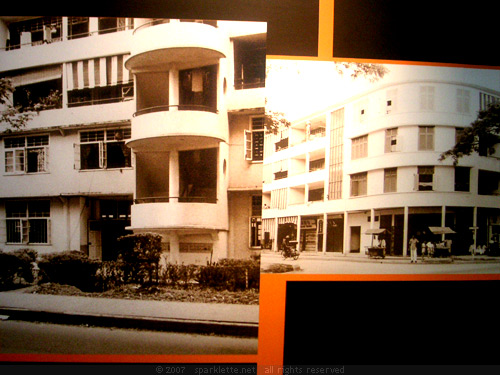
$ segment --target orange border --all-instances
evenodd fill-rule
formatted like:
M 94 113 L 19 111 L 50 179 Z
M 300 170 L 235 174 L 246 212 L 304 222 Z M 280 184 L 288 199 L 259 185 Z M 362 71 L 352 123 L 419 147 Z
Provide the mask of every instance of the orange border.
M 0 354 L 0 362 L 13 362 L 66 363 L 150 363 L 154 364 L 177 363 L 187 363 L 191 364 L 204 363 L 258 363 L 257 355 L 144 355 L 140 354 L 134 355 L 110 355 L 104 354 L 100 355 L 74 354 L 17 354 Z
M 394 281 L 455 281 L 500 280 L 500 274 L 473 274 L 469 275 L 439 274 L 434 275 L 424 274 L 389 274 L 385 275 L 355 274 L 342 275 L 316 274 L 307 275 L 297 274 L 270 274 L 262 273 L 261 281 L 259 333 L 258 360 L 258 374 L 269 375 L 268 366 L 283 366 L 285 323 L 286 291 L 286 285 L 288 281 Z

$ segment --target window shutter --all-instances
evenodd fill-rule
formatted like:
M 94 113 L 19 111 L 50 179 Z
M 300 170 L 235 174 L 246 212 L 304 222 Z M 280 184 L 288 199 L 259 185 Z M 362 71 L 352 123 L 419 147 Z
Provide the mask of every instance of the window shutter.
M 100 141 L 99 144 L 99 167 L 102 168 L 106 168 L 106 146 L 103 141 Z
M 418 176 L 419 176 L 418 174 L 414 174 L 414 186 L 413 190 L 417 191 L 419 190 L 418 187 Z
M 244 133 L 244 138 L 245 148 L 244 153 L 245 160 L 252 160 L 252 131 L 248 130 L 245 130 Z
M 74 169 L 76 170 L 80 170 L 81 168 L 81 155 L 80 144 L 73 144 L 74 152 Z

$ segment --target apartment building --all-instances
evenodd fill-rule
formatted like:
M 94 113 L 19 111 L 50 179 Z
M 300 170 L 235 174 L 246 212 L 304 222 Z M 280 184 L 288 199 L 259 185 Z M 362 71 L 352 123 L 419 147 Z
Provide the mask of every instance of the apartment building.
M 21 130 L 10 129 L 7 123 L 0 124 L 0 249 L 7 250 L 30 247 L 41 253 L 78 249 L 96 259 L 115 259 L 118 251 L 117 238 L 128 233 L 153 232 L 163 235 L 166 260 L 171 262 L 204 263 L 222 258 L 244 258 L 260 247 L 266 23 L 246 22 L 90 17 L 0 17 L 0 77 L 9 79 L 15 89 L 10 102 L 32 117 Z
M 431 67 L 399 66 L 389 68 L 395 71 L 368 90 L 301 119 L 275 133 L 267 134 L 265 140 L 263 199 L 263 246 L 277 251 L 285 236 L 298 239 L 300 251 L 330 253 L 364 253 L 372 244 L 372 233 L 383 232 L 387 243 L 387 254 L 409 256 L 408 241 L 412 235 L 437 241 L 444 239 L 452 239 L 452 254 L 468 253 L 470 244 L 487 245 L 500 234 L 500 149 L 485 150 L 462 159 L 455 167 L 451 158 L 439 161 L 440 154 L 454 146 L 461 131 L 477 118 L 477 111 L 500 98 L 500 76 L 498 71 Z M 433 234 L 428 227 L 449 227 L 456 234 Z

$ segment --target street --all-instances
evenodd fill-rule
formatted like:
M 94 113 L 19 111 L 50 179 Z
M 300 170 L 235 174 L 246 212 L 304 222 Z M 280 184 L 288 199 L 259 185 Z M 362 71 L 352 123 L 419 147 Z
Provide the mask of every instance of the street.
M 454 261 L 444 260 L 441 262 L 426 263 L 419 260 L 417 264 L 411 264 L 409 258 L 393 260 L 389 259 L 374 259 L 338 256 L 301 254 L 298 260 L 293 260 L 289 258 L 285 260 L 279 254 L 267 253 L 261 255 L 261 268 L 265 270 L 270 264 L 275 263 L 293 265 L 295 270 L 290 273 L 311 274 L 495 274 L 500 273 L 500 262 L 496 260 L 477 262 Z
M 0 322 L 0 353 L 33 354 L 136 354 L 144 355 L 173 354 L 187 355 L 194 354 L 257 354 L 257 338 L 245 338 L 149 331 L 142 331 L 131 329 L 119 329 L 51 324 L 4 320 Z

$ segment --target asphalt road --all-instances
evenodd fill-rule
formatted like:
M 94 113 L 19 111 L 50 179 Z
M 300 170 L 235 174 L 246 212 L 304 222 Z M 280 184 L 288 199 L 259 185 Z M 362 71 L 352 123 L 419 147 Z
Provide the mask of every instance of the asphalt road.
M 142 331 L 130 329 L 118 329 L 26 322 L 5 320 L 0 322 L 0 353 L 33 354 L 135 354 L 143 355 L 176 354 L 182 355 L 221 354 L 257 354 L 257 338 L 226 337 L 216 336 L 164 332 Z
M 277 254 L 263 254 L 261 258 L 261 268 L 266 269 L 271 263 L 288 264 L 294 266 L 295 270 L 291 273 L 310 274 L 500 274 L 500 262 L 496 261 L 468 262 L 461 262 L 457 261 L 450 263 L 423 263 L 420 261 L 416 264 L 411 264 L 410 259 L 406 260 L 391 261 L 390 259 L 376 260 L 357 260 L 354 258 L 349 259 L 343 258 L 337 259 L 329 257 L 317 256 L 313 259 L 310 257 L 303 257 L 296 260 L 287 259 L 285 260 Z

